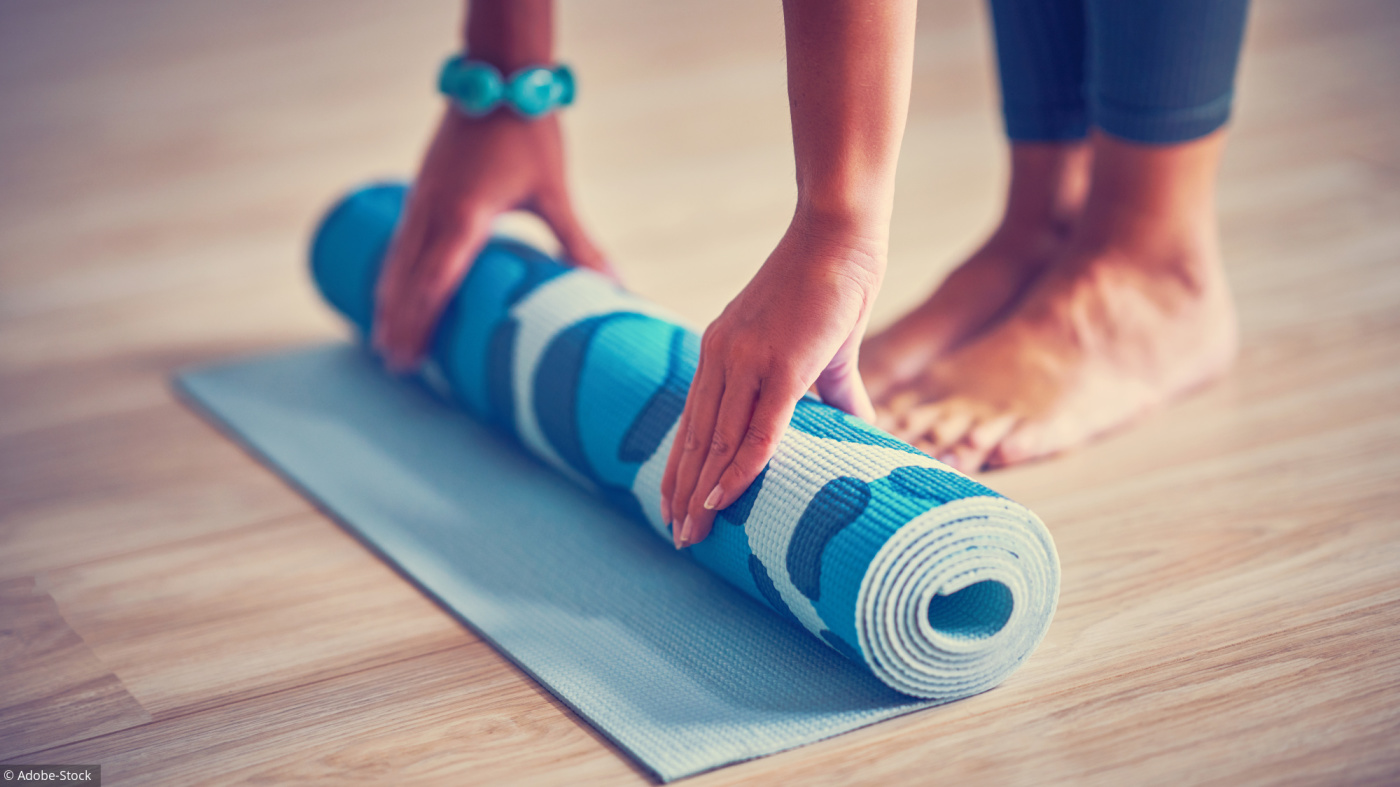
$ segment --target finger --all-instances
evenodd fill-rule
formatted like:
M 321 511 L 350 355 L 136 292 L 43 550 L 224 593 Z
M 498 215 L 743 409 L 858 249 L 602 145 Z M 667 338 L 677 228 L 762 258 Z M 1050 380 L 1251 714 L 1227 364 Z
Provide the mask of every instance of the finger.
M 669 526 L 673 527 L 673 542 L 679 543 L 679 527 L 674 526 L 674 512 L 671 506 L 671 499 L 674 493 L 676 472 L 678 468 L 680 453 L 679 446 L 688 429 L 688 418 L 684 410 L 678 420 L 675 433 L 662 478 L 660 492 L 660 505 L 663 521 Z
M 685 436 L 689 433 L 690 407 L 683 407 L 682 414 L 678 420 L 662 479 L 660 505 L 663 517 L 672 530 L 673 542 L 679 549 L 680 523 L 675 521 L 676 512 L 672 505 L 676 483 L 676 478 L 683 451 Z M 703 354 L 697 361 L 696 371 L 692 377 L 691 390 L 697 380 L 702 379 L 706 366 L 706 358 Z M 690 396 L 688 389 L 687 398 L 687 406 Z
M 617 278 L 617 273 L 578 219 L 565 193 L 543 195 L 534 201 L 533 210 L 550 228 L 561 244 L 563 255 L 573 264 L 600 272 L 612 278 Z
M 682 535 L 682 545 L 693 545 L 703 540 L 710 531 L 717 508 L 719 489 L 717 482 L 730 465 L 749 429 L 760 385 L 757 381 L 743 381 L 731 375 L 726 381 L 724 393 L 720 403 L 712 437 L 686 509 L 686 525 Z
M 713 489 L 718 491 L 713 506 L 715 511 L 725 509 L 743 495 L 775 454 L 794 412 L 797 403 L 803 395 L 803 386 L 799 383 L 770 377 L 763 382 L 747 429 L 732 460 L 717 480 Z
M 375 307 L 371 330 L 371 346 L 382 354 L 385 348 L 385 339 L 397 314 L 388 306 L 396 300 L 407 273 L 417 261 L 427 236 L 426 212 L 416 207 L 411 197 L 409 205 L 402 220 L 394 232 L 385 261 L 379 273 L 375 290 Z
M 693 494 L 698 474 L 708 453 L 726 381 L 720 363 L 707 364 L 703 375 L 697 375 L 684 408 L 690 412 L 686 433 L 677 436 L 680 454 L 677 466 L 675 487 L 671 500 L 672 513 L 681 520 L 678 542 L 681 547 L 687 546 L 684 540 L 690 498 Z
M 392 239 L 388 256 L 376 284 L 375 313 L 373 320 L 373 347 L 383 356 L 388 357 L 391 345 L 391 338 L 398 329 L 398 325 L 404 318 L 403 310 L 398 307 L 406 282 L 414 268 L 421 264 L 424 249 L 431 239 L 431 199 L 424 196 L 425 192 L 415 187 L 410 190 L 404 217 Z
M 842 358 L 839 354 L 819 376 L 815 384 L 818 393 L 824 402 L 872 423 L 876 420 L 875 409 L 861 378 L 855 357 Z
M 418 259 L 392 291 L 393 299 L 386 302 L 386 315 L 391 317 L 384 335 L 386 359 L 391 367 L 401 371 L 413 368 L 421 360 L 441 313 L 455 292 L 471 263 L 484 245 L 489 235 L 490 224 L 484 213 L 450 223 L 440 231 L 432 232 Z
M 395 371 L 411 371 L 419 357 L 422 342 L 416 337 L 424 331 L 423 325 L 427 318 L 436 316 L 423 313 L 434 308 L 434 293 L 426 291 L 452 269 L 465 265 L 465 259 L 456 254 L 452 239 L 439 235 L 428 239 L 419 255 L 401 276 L 386 289 L 386 297 L 383 303 L 384 318 L 380 342 L 381 352 L 388 367 Z

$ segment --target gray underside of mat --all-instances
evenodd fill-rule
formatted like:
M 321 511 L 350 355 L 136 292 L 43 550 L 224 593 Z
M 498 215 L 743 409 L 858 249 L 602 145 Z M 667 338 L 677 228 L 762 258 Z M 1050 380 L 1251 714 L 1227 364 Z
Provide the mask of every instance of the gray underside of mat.
M 194 370 L 178 377 L 180 390 L 235 437 L 638 762 L 663 782 L 802 745 L 932 704 L 896 694 L 866 671 L 700 567 L 640 523 L 633 522 L 413 381 L 391 379 L 358 347 L 339 343 Z

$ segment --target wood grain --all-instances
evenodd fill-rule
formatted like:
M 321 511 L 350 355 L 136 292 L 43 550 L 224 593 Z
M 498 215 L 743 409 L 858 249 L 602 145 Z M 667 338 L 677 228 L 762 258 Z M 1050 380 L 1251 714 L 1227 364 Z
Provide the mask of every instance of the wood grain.
M 168 375 L 185 365 L 342 335 L 302 272 L 309 226 L 336 191 L 362 178 L 411 172 L 437 109 L 429 78 L 456 36 L 457 3 L 132 1 L 116 5 L 12 0 L 0 5 L 0 675 L 0 760 L 102 763 L 107 784 L 340 782 L 646 784 L 646 777 L 595 732 L 324 516 L 174 400 Z M 1400 155 L 1399 151 L 1400 7 L 1390 0 L 1269 0 L 1255 7 L 1219 202 L 1226 254 L 1245 334 L 1241 361 L 1227 380 L 1092 447 L 1047 463 L 996 473 L 987 482 L 1038 511 L 1054 532 L 1065 572 L 1061 605 L 1044 645 L 1002 688 L 977 697 L 694 778 L 694 784 L 1400 783 Z M 581 102 L 567 114 L 572 175 L 581 211 L 632 286 L 700 325 L 720 311 L 785 228 L 794 195 L 778 3 L 561 0 L 561 51 L 582 76 Z M 973 2 L 922 7 L 911 118 L 900 169 L 890 269 L 874 322 L 886 322 L 917 301 L 990 227 L 1006 176 L 984 7 Z
M 30 579 L 0 581 L 0 759 L 9 759 L 29 751 L 51 747 L 57 743 L 86 739 L 147 722 L 151 717 L 127 691 L 119 679 L 87 648 L 82 638 L 64 620 L 53 600 Z

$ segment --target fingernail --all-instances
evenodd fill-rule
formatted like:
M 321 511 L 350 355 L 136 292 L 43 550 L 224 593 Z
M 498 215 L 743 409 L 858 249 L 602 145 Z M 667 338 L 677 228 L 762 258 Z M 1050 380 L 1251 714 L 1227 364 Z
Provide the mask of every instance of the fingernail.
M 660 509 L 663 522 L 669 525 L 672 519 L 671 514 L 671 508 L 669 498 L 663 496 L 660 501 Z
M 946 453 L 936 457 L 939 461 L 955 469 L 959 469 L 956 460 L 956 456 L 950 453 Z
M 680 546 L 684 548 L 690 545 L 693 525 L 693 518 L 687 514 L 681 529 Z
M 723 497 L 721 486 L 717 484 L 709 494 L 703 503 L 703 507 L 708 510 L 714 510 Z

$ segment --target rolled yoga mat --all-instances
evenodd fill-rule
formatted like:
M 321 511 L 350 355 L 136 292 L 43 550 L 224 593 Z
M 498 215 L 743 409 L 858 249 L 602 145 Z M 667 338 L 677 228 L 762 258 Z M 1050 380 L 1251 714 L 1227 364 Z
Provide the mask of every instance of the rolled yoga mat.
M 662 781 L 791 748 L 995 686 L 1026 657 L 1045 632 L 1057 599 L 1058 565 L 1049 535 L 1032 514 L 883 433 L 814 401 L 801 402 L 778 454 L 746 496 L 721 514 L 709 539 L 678 554 L 658 519 L 659 477 L 696 357 L 696 338 L 654 307 L 588 272 L 571 270 L 518 243 L 497 240 L 485 250 L 445 314 L 422 376 L 394 378 L 363 348 L 343 342 L 226 362 L 180 373 L 176 384 L 187 399 L 597 729 Z M 376 274 L 404 201 L 403 186 L 374 186 L 351 195 L 325 218 L 313 250 L 315 275 L 327 298 L 362 330 L 367 329 Z
M 1048 628 L 1058 598 L 1059 566 L 1050 534 L 1035 514 L 875 427 L 809 397 L 799 402 L 777 454 L 743 496 L 719 514 L 710 537 L 689 550 L 701 564 L 871 672 L 894 690 L 919 698 L 953 700 L 988 690 L 1004 680 L 1036 647 Z M 517 241 L 494 240 L 482 251 L 441 321 L 431 348 L 430 376 L 469 412 L 510 432 L 531 452 L 670 540 L 659 511 L 660 481 L 698 356 L 698 338 L 658 308 L 590 271 L 570 268 Z M 377 185 L 353 193 L 327 215 L 313 243 L 313 275 L 325 298 L 365 334 L 370 328 L 374 283 L 407 193 L 402 185 Z

